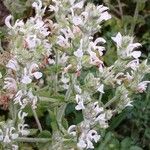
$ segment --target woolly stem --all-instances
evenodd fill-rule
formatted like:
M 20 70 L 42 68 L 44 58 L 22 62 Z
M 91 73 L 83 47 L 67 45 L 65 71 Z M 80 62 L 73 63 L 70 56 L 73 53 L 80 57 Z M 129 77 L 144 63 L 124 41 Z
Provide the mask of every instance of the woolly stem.
M 139 10 L 139 2 L 137 2 L 136 5 L 135 12 L 134 13 L 133 22 L 131 26 L 130 34 L 133 35 L 136 24 L 137 18 L 138 20 Z
M 18 138 L 14 141 L 21 142 L 27 142 L 32 143 L 36 142 L 41 143 L 45 143 L 51 141 L 51 139 L 47 138 L 31 138 L 19 137 L 21 138 Z
M 35 120 L 37 124 L 38 128 L 40 131 L 41 133 L 42 131 L 42 127 L 39 120 L 36 112 L 35 109 L 34 109 L 31 107 Z

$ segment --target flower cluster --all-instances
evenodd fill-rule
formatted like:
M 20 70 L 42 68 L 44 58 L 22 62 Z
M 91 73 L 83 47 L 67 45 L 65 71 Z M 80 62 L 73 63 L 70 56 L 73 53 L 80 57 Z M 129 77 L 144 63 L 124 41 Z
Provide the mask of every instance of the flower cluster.
M 13 149 L 16 150 L 18 150 L 18 146 L 17 146 L 15 141 L 18 137 L 22 136 L 26 136 L 30 133 L 29 132 L 27 128 L 28 126 L 29 125 L 25 124 L 25 118 L 28 114 L 24 112 L 23 113 L 21 109 L 18 113 L 18 124 L 16 129 L 14 126 L 13 120 L 9 120 L 7 123 L 1 122 L 0 127 L 1 125 L 0 134 L 0 141 L 3 142 L 3 146 L 6 148 L 8 148 L 8 146 Z

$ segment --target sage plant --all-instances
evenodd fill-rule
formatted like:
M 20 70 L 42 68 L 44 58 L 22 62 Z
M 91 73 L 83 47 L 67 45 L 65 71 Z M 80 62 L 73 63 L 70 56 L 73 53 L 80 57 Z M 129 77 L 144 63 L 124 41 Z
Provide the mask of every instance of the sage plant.
M 0 141 L 4 149 L 11 149 L 15 150 L 19 149 L 20 143 L 27 142 L 43 143 L 48 143 L 47 149 L 65 150 L 86 149 L 94 149 L 95 142 L 101 143 L 101 133 L 109 127 L 108 121 L 112 118 L 114 114 L 119 113 L 127 107 L 131 107 L 134 99 L 134 95 L 146 91 L 147 85 L 150 81 L 143 81 L 144 75 L 150 72 L 150 68 L 147 64 L 147 60 L 140 61 L 141 51 L 137 50 L 142 44 L 134 42 L 134 37 L 117 33 L 115 37 L 109 38 L 116 44 L 117 54 L 117 60 L 110 66 L 105 66 L 103 59 L 105 49 L 104 44 L 108 42 L 102 37 L 95 38 L 94 35 L 102 29 L 103 23 L 111 18 L 108 8 L 102 5 L 96 6 L 92 3 L 88 3 L 84 0 L 53 0 L 51 5 L 43 7 L 42 1 L 38 0 L 31 5 L 35 10 L 35 15 L 25 20 L 17 20 L 13 23 L 13 16 L 8 16 L 4 22 L 8 28 L 9 50 L 11 57 L 6 66 L 7 74 L 0 78 L 4 80 L 3 91 L 7 94 L 9 101 L 8 108 L 10 112 L 10 118 L 6 121 L 1 122 L 0 135 Z M 44 111 L 48 111 L 52 121 L 49 125 L 51 128 L 51 136 L 46 138 L 41 138 L 37 136 L 39 132 L 43 133 L 43 126 L 40 121 L 37 111 L 39 107 L 45 103 Z M 83 120 L 77 124 L 73 124 L 69 126 L 68 120 L 65 127 L 63 123 L 66 108 L 69 103 L 74 103 L 76 111 L 82 112 Z M 36 120 L 37 133 L 32 133 L 33 129 L 26 122 L 29 113 L 28 109 L 32 110 L 32 114 Z M 116 92 L 111 99 L 109 97 L 107 102 L 103 102 L 102 97 L 106 95 L 105 90 L 110 89 Z M 49 15 L 44 15 L 47 10 Z

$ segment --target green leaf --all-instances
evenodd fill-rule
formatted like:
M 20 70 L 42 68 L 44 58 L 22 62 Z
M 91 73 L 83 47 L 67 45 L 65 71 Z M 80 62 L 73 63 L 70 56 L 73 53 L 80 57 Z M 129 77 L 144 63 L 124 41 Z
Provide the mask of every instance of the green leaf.
M 132 139 L 127 137 L 128 138 L 126 138 L 122 141 L 121 142 L 121 150 L 125 150 L 129 149 L 132 144 L 133 144 Z
M 111 121 L 109 129 L 112 130 L 118 127 L 122 121 L 126 118 L 127 115 L 125 111 L 121 113 L 112 119 L 112 121 Z
M 49 131 L 45 130 L 43 131 L 40 133 L 39 133 L 38 137 L 41 138 L 51 138 L 51 133 Z
M 41 149 L 44 150 L 48 150 L 50 146 L 51 142 L 46 142 L 48 143 L 38 143 L 37 146 L 39 150 Z M 49 131 L 45 130 L 46 131 L 42 131 L 38 136 L 40 138 L 51 138 L 51 133 Z

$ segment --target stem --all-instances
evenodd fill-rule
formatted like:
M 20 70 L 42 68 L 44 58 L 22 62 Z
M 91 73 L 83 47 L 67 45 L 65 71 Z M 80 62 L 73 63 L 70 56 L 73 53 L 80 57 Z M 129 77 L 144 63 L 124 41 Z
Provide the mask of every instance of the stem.
M 150 90 L 150 86 L 148 86 L 146 97 L 146 99 L 145 103 L 147 104 L 146 107 L 147 109 L 149 105 Z
M 100 92 L 99 99 L 100 104 L 102 99 L 103 93 Z
M 4 50 L 1 43 L 1 39 L 0 42 L 0 51 L 3 52 L 4 52 Z
M 33 114 L 37 124 L 38 128 L 40 131 L 41 133 L 42 131 L 42 127 L 39 120 L 36 112 L 35 109 L 34 109 L 31 107 Z
M 51 141 L 51 139 L 47 138 L 28 138 L 20 137 L 22 138 L 17 138 L 16 141 L 19 142 L 25 142 L 34 143 L 32 142 L 45 143 Z
M 117 100 L 115 96 L 114 98 L 113 98 L 104 105 L 103 107 L 106 108 L 116 101 Z
M 131 26 L 130 34 L 133 35 L 136 24 L 137 18 L 138 20 L 139 10 L 139 2 L 137 2 L 136 5 L 135 12 L 134 13 L 133 22 Z
M 123 21 L 123 11 L 122 6 L 120 0 L 117 0 L 119 8 L 121 18 Z
M 55 88 L 54 86 L 55 91 L 53 91 L 57 94 L 58 89 L 57 84 L 58 86 L 58 63 L 59 55 L 57 50 L 55 50 L 56 56 L 56 60 L 55 58 L 56 64 L 56 72 L 54 76 L 54 81 L 55 79 L 54 83 L 55 81 Z
M 17 112 L 18 114 L 17 109 L 16 105 L 12 102 L 14 101 L 10 101 L 9 110 L 10 110 L 10 114 L 13 120 L 14 124 L 16 124 L 17 116 Z

